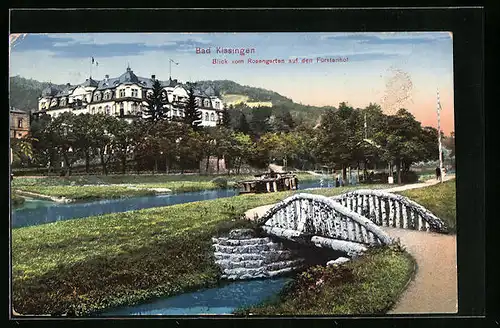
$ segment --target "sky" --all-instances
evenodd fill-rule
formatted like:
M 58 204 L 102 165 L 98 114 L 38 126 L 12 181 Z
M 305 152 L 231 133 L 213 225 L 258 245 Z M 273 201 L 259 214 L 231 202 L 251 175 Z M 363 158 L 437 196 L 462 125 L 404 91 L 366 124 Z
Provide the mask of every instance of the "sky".
M 168 80 L 169 76 L 182 82 L 202 80 L 232 80 L 241 84 L 272 90 L 299 103 L 320 106 L 336 106 L 343 101 L 354 107 L 364 107 L 371 103 L 380 104 L 386 113 L 393 113 L 400 108 L 406 108 L 425 126 L 437 126 L 436 100 L 439 89 L 441 108 L 441 128 L 447 136 L 454 128 L 453 83 L 453 61 L 452 34 L 448 32 L 394 32 L 390 33 L 128 33 L 64 34 L 24 34 L 10 40 L 10 76 L 20 76 L 57 84 L 80 84 L 91 75 L 95 79 L 103 79 L 105 74 L 115 78 L 125 72 L 128 65 L 138 76 L 149 77 L 154 74 L 159 80 Z M 253 49 L 253 53 L 239 54 L 217 53 L 217 47 L 229 49 Z M 252 63 L 255 60 L 268 60 L 281 59 L 286 62 L 279 64 Z M 227 64 L 214 64 L 213 59 L 227 60 Z M 210 53 L 197 53 L 197 49 L 205 49 L 210 49 Z M 243 64 L 233 63 L 233 60 L 243 60 Z M 312 59 L 309 63 L 302 63 L 302 59 Z M 318 58 L 330 60 L 321 62 Z

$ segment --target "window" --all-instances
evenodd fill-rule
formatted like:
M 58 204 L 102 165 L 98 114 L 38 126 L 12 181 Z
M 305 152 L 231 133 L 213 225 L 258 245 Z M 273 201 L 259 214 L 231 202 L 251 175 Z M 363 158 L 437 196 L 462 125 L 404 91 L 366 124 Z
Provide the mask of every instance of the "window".
M 108 104 L 105 108 L 105 111 L 106 115 L 110 115 L 110 107 Z
M 96 113 L 95 108 L 96 107 L 92 107 L 91 112 L 91 114 L 95 114 Z
M 66 98 L 62 98 L 60 102 L 61 107 L 62 106 L 66 105 Z
M 220 102 L 218 101 L 215 102 L 215 106 L 218 110 L 220 107 Z
M 18 128 L 23 128 L 23 119 L 21 118 L 19 119 L 18 120 Z
M 174 115 L 177 116 L 178 116 L 178 111 L 176 108 L 174 111 Z
M 119 91 L 119 96 L 121 97 L 125 97 L 125 90 L 123 89 Z
M 138 90 L 136 89 L 132 89 L 132 97 L 138 97 Z
M 123 116 L 124 114 L 124 103 L 120 103 L 120 116 Z
M 22 137 L 22 133 L 18 133 L 18 137 Z
M 99 101 L 100 99 L 100 94 L 98 93 L 97 92 L 94 96 L 94 101 Z
M 133 102 L 131 106 L 132 112 L 132 114 L 136 114 L 137 109 L 137 105 L 134 103 Z
M 111 99 L 111 92 L 107 91 L 109 92 L 105 92 L 104 97 L 105 100 L 107 100 Z
M 102 106 L 99 106 L 98 109 L 98 113 L 101 114 L 103 113 L 102 108 Z
M 215 121 L 215 114 L 213 113 L 211 113 L 210 118 L 211 116 L 211 121 Z
M 205 113 L 205 121 L 209 121 L 209 113 Z
M 208 99 L 207 98 L 204 102 L 204 106 L 206 107 L 210 107 L 210 103 Z

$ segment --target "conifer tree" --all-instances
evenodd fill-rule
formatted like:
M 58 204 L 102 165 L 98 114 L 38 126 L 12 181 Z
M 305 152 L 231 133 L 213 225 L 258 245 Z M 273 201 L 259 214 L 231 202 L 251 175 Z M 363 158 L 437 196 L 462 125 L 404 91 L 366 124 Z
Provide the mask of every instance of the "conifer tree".
M 202 113 L 197 107 L 196 101 L 194 93 L 194 90 L 192 86 L 190 86 L 188 100 L 184 108 L 184 116 L 183 120 L 186 125 L 193 127 L 193 130 L 198 131 L 200 127 L 202 117 Z
M 155 123 L 166 118 L 168 111 L 167 105 L 168 103 L 168 99 L 165 91 L 158 80 L 154 81 L 152 93 L 148 93 L 146 97 L 146 105 L 144 111 L 143 110 L 145 119 L 151 122 Z

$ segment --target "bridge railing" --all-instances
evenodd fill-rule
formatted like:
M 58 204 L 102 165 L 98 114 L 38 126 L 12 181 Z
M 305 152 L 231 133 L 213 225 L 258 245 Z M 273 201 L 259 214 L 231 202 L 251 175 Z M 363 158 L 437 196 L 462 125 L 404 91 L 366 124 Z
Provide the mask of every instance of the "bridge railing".
M 299 193 L 292 196 L 282 201 L 271 208 L 257 221 L 266 232 L 281 237 L 294 240 L 306 238 L 318 244 L 324 244 L 328 247 L 330 242 L 337 243 L 342 242 L 348 248 L 355 248 L 360 244 L 368 245 L 373 244 L 392 244 L 392 239 L 373 222 L 352 210 L 325 196 Z
M 330 198 L 349 209 L 369 219 L 377 225 L 383 226 L 425 231 L 442 232 L 447 232 L 446 224 L 440 219 L 428 210 L 419 204 L 403 196 L 379 190 L 362 189 L 349 192 Z

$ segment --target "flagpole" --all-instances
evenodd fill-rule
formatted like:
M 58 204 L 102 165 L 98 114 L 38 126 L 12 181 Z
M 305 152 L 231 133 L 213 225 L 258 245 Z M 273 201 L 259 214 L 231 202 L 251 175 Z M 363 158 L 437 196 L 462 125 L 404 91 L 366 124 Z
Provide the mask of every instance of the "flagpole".
M 440 178 L 440 182 L 443 182 L 443 168 L 442 149 L 441 137 L 440 120 L 440 114 L 441 108 L 440 101 L 439 90 L 437 90 L 437 108 L 438 128 L 438 140 L 439 156 L 439 160 Z

